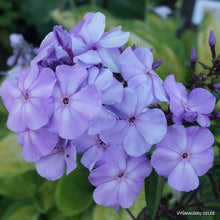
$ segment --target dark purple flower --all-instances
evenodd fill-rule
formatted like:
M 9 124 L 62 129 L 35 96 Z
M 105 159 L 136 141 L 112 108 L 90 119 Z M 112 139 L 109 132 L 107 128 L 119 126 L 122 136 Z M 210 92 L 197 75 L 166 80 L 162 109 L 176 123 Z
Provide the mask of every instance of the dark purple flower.
M 144 84 L 149 86 L 154 99 L 154 103 L 160 101 L 167 101 L 167 99 L 166 94 L 162 85 L 162 81 L 159 77 L 153 70 L 153 57 L 152 53 L 149 49 L 145 48 L 139 48 L 133 51 L 130 47 L 124 51 L 120 57 L 121 70 L 123 78 L 127 81 L 129 86 L 131 87 L 135 87 L 141 84 Z
M 66 168 L 66 175 L 67 175 L 73 171 L 77 166 L 76 159 L 76 152 L 75 147 L 71 141 L 68 141 L 60 138 L 52 152 L 46 156 L 42 157 L 39 161 L 35 163 L 36 169 L 39 174 L 40 175 L 45 178 L 52 181 L 56 180 L 62 177 Z
M 58 140 L 58 136 L 56 133 L 52 133 L 47 129 L 44 127 L 37 130 L 28 130 L 18 134 L 18 140 L 20 145 L 23 146 L 23 156 L 26 161 L 33 162 L 39 161 L 42 157 L 48 155 L 53 149 L 56 145 Z
M 134 157 L 127 157 L 121 146 L 106 148 L 106 155 L 108 155 L 105 160 L 105 163 L 91 172 L 89 176 L 89 181 L 95 186 L 97 186 L 93 194 L 94 201 L 98 204 L 105 206 L 114 206 L 117 210 L 121 207 L 125 208 L 129 208 L 133 204 L 135 199 L 140 193 L 144 183 L 144 179 L 149 176 L 152 170 L 150 163 L 146 156 Z
M 182 83 L 176 83 L 173 75 L 169 75 L 166 79 L 164 83 L 164 87 L 169 96 L 170 102 L 170 109 L 173 114 L 173 119 L 174 123 L 181 123 L 183 119 L 187 121 L 188 122 L 192 122 L 196 121 L 200 126 L 207 127 L 210 125 L 210 121 L 208 116 L 213 110 L 215 106 L 215 97 L 207 90 L 202 88 L 198 88 L 194 89 L 187 95 L 187 93 L 186 89 Z
M 212 29 L 210 32 L 209 39 L 209 43 L 210 47 L 214 47 L 216 44 L 216 40 L 215 35 Z
M 47 124 L 50 118 L 53 113 L 54 105 L 53 101 L 51 97 L 56 79 L 54 74 L 52 70 L 47 68 L 39 68 L 34 64 L 29 68 L 24 71 L 24 73 L 19 76 L 17 83 L 14 83 L 10 81 L 6 81 L 2 84 L 1 89 L 1 96 L 6 107 L 9 113 L 7 124 L 9 129 L 15 132 L 20 132 L 24 131 L 29 128 L 35 130 L 40 128 Z
M 157 109 L 147 109 L 147 106 L 152 103 L 152 93 L 149 91 L 152 89 L 144 85 L 140 85 L 134 90 L 127 87 L 124 90 L 124 94 L 122 102 L 119 104 L 115 104 L 111 109 L 118 115 L 119 119 L 112 128 L 100 134 L 101 139 L 105 142 L 115 145 L 122 144 L 126 152 L 131 156 L 139 156 L 149 151 L 152 145 L 159 142 L 164 136 L 166 132 L 167 123 L 164 114 L 161 110 Z
M 90 85 L 83 87 L 86 81 L 88 74 L 87 70 L 83 67 L 79 65 L 69 66 L 65 65 L 61 65 L 56 68 L 57 83 L 54 88 L 53 96 L 55 104 L 55 108 L 50 125 L 53 131 L 58 132 L 59 136 L 66 139 L 74 139 L 78 137 L 84 133 L 89 127 L 99 112 L 101 107 L 101 95 L 94 85 Z
M 208 129 L 195 126 L 185 128 L 181 125 L 174 125 L 168 128 L 167 133 L 162 141 L 156 145 L 156 149 L 153 153 L 151 159 L 151 163 L 154 168 L 158 174 L 168 178 L 168 183 L 175 189 L 179 191 L 188 191 L 196 189 L 199 185 L 199 181 L 198 176 L 204 175 L 212 166 L 214 158 L 214 152 L 212 146 L 214 142 L 214 138 L 212 134 Z
M 81 53 L 74 48 L 74 45 L 72 48 L 73 52 L 76 56 L 74 59 L 75 63 L 79 61 L 83 63 L 88 65 L 92 65 L 101 63 L 109 68 L 112 72 L 120 72 L 118 58 L 120 54 L 119 48 L 125 44 L 128 40 L 129 36 L 129 32 L 122 32 L 120 26 L 115 28 L 108 32 L 104 33 L 105 25 L 105 16 L 101 13 L 89 13 L 84 16 L 84 20 L 75 28 L 70 32 L 73 34 L 72 39 L 72 45 L 76 44 L 75 41 L 79 41 L 80 38 L 84 41 L 80 43 L 81 47 L 87 48 L 85 52 Z
M 190 58 L 191 62 L 195 63 L 197 59 L 196 52 L 195 48 L 192 48 L 191 54 Z

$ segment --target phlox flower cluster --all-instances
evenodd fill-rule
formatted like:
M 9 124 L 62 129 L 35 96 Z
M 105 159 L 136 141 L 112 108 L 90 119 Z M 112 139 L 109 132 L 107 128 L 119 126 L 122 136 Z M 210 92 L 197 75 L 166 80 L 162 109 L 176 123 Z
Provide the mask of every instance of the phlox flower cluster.
M 200 88 L 193 90 L 188 96 L 185 88 L 182 84 L 175 82 L 174 76 L 169 75 L 164 83 L 154 70 L 163 62 L 154 62 L 152 50 L 146 48 L 124 47 L 129 39 L 129 33 L 122 31 L 120 26 L 105 33 L 105 16 L 101 13 L 87 13 L 82 21 L 71 30 L 67 31 L 60 26 L 55 26 L 52 32 L 47 35 L 41 44 L 37 54 L 28 68 L 22 70 L 14 81 L 7 80 L 2 84 L 0 92 L 3 102 L 9 113 L 7 123 L 8 128 L 12 131 L 17 133 L 19 143 L 23 148 L 23 156 L 26 161 L 35 162 L 37 172 L 43 177 L 49 180 L 56 180 L 62 177 L 64 173 L 69 174 L 77 167 L 76 159 L 77 153 L 82 154 L 81 163 L 90 170 L 89 181 L 96 187 L 93 196 L 96 203 L 106 206 L 113 206 L 117 209 L 130 207 L 141 191 L 145 178 L 150 175 L 153 167 L 159 175 L 167 177 L 170 185 L 174 188 L 181 191 L 187 191 L 195 189 L 199 183 L 198 176 L 204 175 L 212 165 L 214 156 L 212 146 L 214 139 L 210 131 L 206 127 L 210 125 L 209 116 L 215 105 L 215 97 L 207 90 Z M 166 116 L 162 110 L 155 107 L 157 102 L 166 102 L 170 107 L 175 125 L 168 127 Z M 198 123 L 200 127 L 195 125 L 186 128 L 180 124 L 184 121 Z M 151 150 L 153 145 L 157 145 L 150 161 L 145 154 Z

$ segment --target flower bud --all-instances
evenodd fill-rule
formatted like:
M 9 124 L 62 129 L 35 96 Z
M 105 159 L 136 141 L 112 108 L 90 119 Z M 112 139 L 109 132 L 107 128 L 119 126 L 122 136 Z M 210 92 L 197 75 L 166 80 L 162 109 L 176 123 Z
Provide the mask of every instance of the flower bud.
M 210 47 L 214 47 L 216 45 L 216 41 L 215 36 L 213 30 L 210 31 L 209 39 L 209 43 Z
M 191 54 L 190 58 L 191 62 L 195 63 L 197 59 L 196 52 L 195 48 L 192 48 Z

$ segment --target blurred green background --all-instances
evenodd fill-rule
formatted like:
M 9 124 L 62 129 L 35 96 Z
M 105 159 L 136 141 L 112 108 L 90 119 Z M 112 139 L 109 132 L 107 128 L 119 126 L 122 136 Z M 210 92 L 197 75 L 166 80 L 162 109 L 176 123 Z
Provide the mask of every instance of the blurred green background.
M 164 63 L 156 71 L 163 80 L 169 74 L 174 74 L 177 81 L 188 84 L 191 74 L 189 57 L 192 47 L 196 48 L 198 59 L 207 64 L 211 64 L 211 57 L 208 42 L 209 31 L 213 29 L 217 37 L 217 52 L 220 53 L 220 45 L 218 41 L 220 34 L 220 20 L 208 13 L 199 26 L 193 26 L 190 22 L 194 1 L 172 0 L 95 0 L 9 0 L 0 0 L 0 71 L 10 70 L 6 65 L 7 58 L 12 54 L 9 39 L 11 33 L 22 33 L 26 41 L 38 47 L 47 33 L 51 31 L 54 25 L 61 24 L 67 29 L 73 28 L 76 23 L 82 20 L 85 13 L 91 11 L 102 11 L 106 16 L 106 31 L 121 24 L 122 30 L 130 32 L 129 46 L 135 43 L 138 47 L 142 46 L 154 49 L 154 57 L 155 61 L 163 59 Z M 113 208 L 106 208 L 94 204 L 92 197 L 93 188 L 87 181 L 88 173 L 81 165 L 73 173 L 54 182 L 46 181 L 36 173 L 34 165 L 24 161 L 22 157 L 22 148 L 18 145 L 16 135 L 8 131 L 6 126 L 7 113 L 0 100 L 0 219 L 7 220 L 103 220 L 124 220 L 131 219 L 127 212 L 121 209 L 117 214 Z M 171 208 L 185 201 L 190 203 L 191 193 L 176 193 L 166 183 L 162 199 Z M 209 179 L 205 176 L 200 179 L 201 186 L 197 192 L 200 199 L 214 198 Z M 146 205 L 143 191 L 131 208 L 132 213 L 137 216 Z M 154 8 L 163 5 L 170 6 L 172 12 L 168 19 L 163 19 L 154 13 Z M 187 219 L 220 219 L 218 212 L 220 208 L 219 203 L 212 204 L 216 209 L 216 216 L 192 216 Z M 220 128 L 211 129 L 220 143 Z M 1 82 L 5 76 L 0 75 Z M 214 149 L 217 153 L 217 145 Z M 143 219 L 140 214 L 139 219 Z

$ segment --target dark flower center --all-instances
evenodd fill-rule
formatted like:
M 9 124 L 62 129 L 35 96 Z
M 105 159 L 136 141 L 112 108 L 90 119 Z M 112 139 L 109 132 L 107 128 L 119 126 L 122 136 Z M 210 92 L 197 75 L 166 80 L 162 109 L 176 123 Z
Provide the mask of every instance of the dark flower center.
M 64 104 L 68 104 L 69 102 L 69 98 L 65 97 L 64 99 L 63 97 L 63 102 Z
M 130 118 L 129 119 L 129 123 L 134 123 L 136 118 L 134 116 Z
M 106 145 L 100 138 L 99 140 L 99 144 L 103 146 L 107 146 Z
M 27 94 L 26 92 L 24 96 L 25 100 L 28 100 L 29 98 L 28 92 Z
M 182 155 L 182 159 L 183 157 L 184 159 L 188 157 L 188 154 L 187 153 L 183 153 Z
M 124 175 L 124 173 L 121 173 L 117 176 L 120 178 L 122 178 Z

